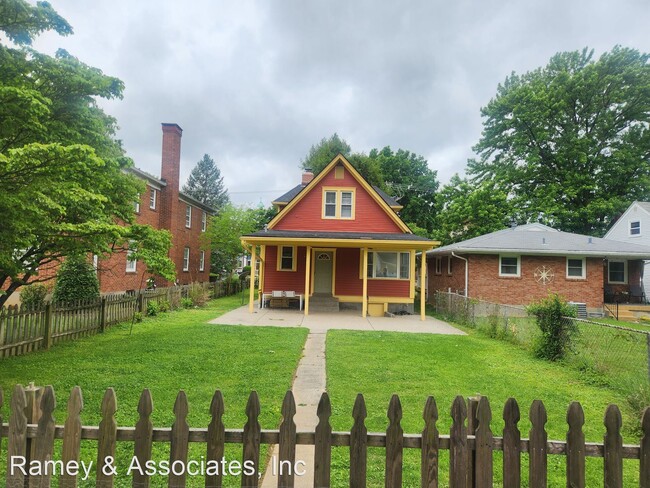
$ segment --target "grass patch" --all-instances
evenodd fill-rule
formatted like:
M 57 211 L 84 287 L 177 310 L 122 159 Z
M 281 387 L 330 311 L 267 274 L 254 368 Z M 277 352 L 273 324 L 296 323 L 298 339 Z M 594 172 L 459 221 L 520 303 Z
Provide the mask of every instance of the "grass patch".
M 327 335 L 327 360 L 328 388 L 333 404 L 332 423 L 334 430 L 349 430 L 352 424 L 351 413 L 356 394 L 363 391 L 368 412 L 367 423 L 368 431 L 385 431 L 387 424 L 386 410 L 392 393 L 399 393 L 403 410 L 402 426 L 405 433 L 420 433 L 423 427 L 422 414 L 426 396 L 435 396 L 440 416 L 438 426 L 441 433 L 448 433 L 451 423 L 449 412 L 455 395 L 469 396 L 480 394 L 490 397 L 493 418 L 492 431 L 499 436 L 503 427 L 502 412 L 505 401 L 512 396 L 518 400 L 522 418 L 519 425 L 523 437 L 528 437 L 530 425 L 527 419 L 531 402 L 535 399 L 543 400 L 548 412 L 547 430 L 551 439 L 566 439 L 566 411 L 571 400 L 581 402 L 586 418 L 584 429 L 587 441 L 602 442 L 604 432 L 603 417 L 608 403 L 616 403 L 622 408 L 626 443 L 638 442 L 635 427 L 639 423 L 621 393 L 611 389 L 586 384 L 575 370 L 534 358 L 526 350 L 476 334 L 461 336 L 344 331 L 332 330 Z M 417 486 L 419 482 L 419 451 L 408 449 L 404 455 L 404 486 Z M 369 486 L 382 485 L 384 456 L 383 449 L 369 450 Z M 347 449 L 337 448 L 334 453 L 333 486 L 344 486 L 347 481 Z M 562 486 L 565 482 L 565 456 L 549 456 L 549 486 Z M 587 486 L 602 486 L 602 459 L 588 458 Z M 638 486 L 638 462 L 625 462 L 625 486 Z M 441 460 L 441 486 L 447 486 L 448 456 L 444 451 Z M 501 480 L 500 454 L 495 452 L 495 480 L 497 487 Z M 527 466 L 524 462 L 522 478 L 527 476 Z
M 118 401 L 117 422 L 119 426 L 134 426 L 138 418 L 137 405 L 143 387 L 151 389 L 154 405 L 152 420 L 155 427 L 170 427 L 174 419 L 173 406 L 179 388 L 186 391 L 190 405 L 188 420 L 191 427 L 208 427 L 210 402 L 215 389 L 222 389 L 226 408 L 224 422 L 227 428 L 242 428 L 246 420 L 245 408 L 250 390 L 257 390 L 261 403 L 260 422 L 263 428 L 276 428 L 281 418 L 280 411 L 283 396 L 290 387 L 307 333 L 305 329 L 293 329 L 211 325 L 208 321 L 241 305 L 241 297 L 233 296 L 210 301 L 206 307 L 162 314 L 134 325 L 133 334 L 129 335 L 130 324 L 122 324 L 111 327 L 103 334 L 58 345 L 49 350 L 1 360 L 2 374 L 0 381 L 6 398 L 2 413 L 8 418 L 9 393 L 15 384 L 53 385 L 58 403 L 55 415 L 57 424 L 64 424 L 68 394 L 75 384 L 82 388 L 85 408 L 82 414 L 83 425 L 99 425 L 101 401 L 106 388 L 114 387 Z M 132 443 L 118 442 L 117 464 L 126 470 L 132 455 Z M 169 444 L 154 443 L 154 459 L 169 459 Z M 96 442 L 84 441 L 82 459 L 93 460 L 96 456 Z M 190 452 L 190 458 L 199 459 L 205 452 L 205 445 L 193 445 Z M 235 446 L 227 451 L 227 459 L 241 459 L 241 446 Z M 130 486 L 131 481 L 121 471 L 115 486 Z M 200 477 L 188 478 L 188 486 L 203 486 L 204 482 Z M 151 486 L 166 486 L 166 479 L 154 478 Z M 4 479 L 5 458 L 0 460 L 0 479 Z M 55 459 L 60 459 L 61 442 L 57 442 Z M 227 481 L 227 486 L 238 486 L 238 481 L 232 478 Z M 78 486 L 94 486 L 93 479 Z

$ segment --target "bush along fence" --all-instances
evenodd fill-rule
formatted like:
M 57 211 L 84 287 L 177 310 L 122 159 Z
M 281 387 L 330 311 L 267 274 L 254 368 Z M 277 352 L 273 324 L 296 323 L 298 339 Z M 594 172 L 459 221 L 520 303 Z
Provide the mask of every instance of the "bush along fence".
M 81 388 L 73 388 L 67 404 L 67 418 L 64 425 L 55 425 L 56 399 L 52 387 L 24 389 L 17 384 L 12 391 L 9 422 L 2 424 L 0 440 L 8 438 L 6 461 L 6 486 L 10 488 L 28 486 L 49 487 L 58 477 L 59 487 L 76 487 L 81 472 L 86 471 L 98 487 L 125 486 L 128 477 L 133 487 L 147 487 L 161 474 L 144 466 L 162 466 L 161 460 L 152 459 L 152 442 L 169 443 L 168 487 L 186 487 L 189 477 L 204 477 L 206 487 L 220 487 L 225 477 L 241 474 L 241 487 L 257 487 L 260 482 L 260 445 L 279 444 L 277 468 L 279 487 L 292 487 L 303 468 L 312 464 L 315 487 L 330 487 L 332 446 L 349 446 L 349 483 L 352 488 L 366 487 L 368 447 L 377 447 L 385 450 L 385 487 L 402 487 L 404 449 L 418 449 L 421 453 L 420 478 L 422 487 L 438 487 L 440 451 L 449 451 L 449 486 L 453 488 L 493 487 L 494 477 L 494 451 L 502 451 L 503 488 L 547 487 L 548 456 L 565 456 L 567 487 L 582 488 L 586 486 L 586 457 L 604 458 L 603 483 L 608 488 L 623 488 L 623 459 L 638 460 L 639 487 L 650 488 L 650 408 L 644 411 L 642 426 L 643 435 L 639 445 L 624 445 L 620 431 L 622 420 L 618 406 L 610 405 L 604 414 L 603 443 L 586 443 L 582 427 L 585 421 L 581 405 L 573 401 L 567 411 L 567 433 L 565 441 L 548 441 L 545 426 L 548 417 L 543 403 L 535 399 L 529 410 L 531 428 L 528 439 L 522 438 L 519 428 L 520 412 L 516 399 L 508 399 L 503 410 L 504 428 L 501 437 L 495 436 L 491 428 L 492 414 L 488 398 L 455 398 L 450 411 L 452 422 L 449 435 L 441 435 L 437 429 L 438 411 L 434 397 L 427 398 L 423 413 L 423 431 L 417 434 L 404 434 L 401 426 L 402 410 L 399 397 L 393 394 L 387 410 L 388 425 L 385 432 L 369 433 L 365 427 L 366 409 L 363 395 L 358 394 L 353 410 L 351 431 L 333 433 L 330 421 L 332 409 L 327 393 L 322 394 L 317 410 L 319 421 L 314 432 L 297 432 L 294 418 L 296 407 L 292 392 L 287 392 L 282 407 L 282 422 L 277 430 L 262 430 L 258 420 L 261 407 L 256 391 L 251 392 L 246 409 L 247 421 L 242 429 L 226 429 L 223 423 L 224 401 L 220 390 L 215 391 L 209 410 L 212 418 L 206 428 L 189 428 L 187 421 L 189 406 L 185 392 L 179 391 L 173 410 L 175 417 L 171 429 L 154 427 L 151 420 L 153 404 L 149 389 L 142 392 L 138 407 L 139 419 L 134 427 L 119 427 L 116 421 L 117 399 L 113 389 L 106 390 L 101 407 L 102 419 L 99 426 L 83 426 L 80 417 L 83 405 Z M 225 444 L 241 444 L 242 456 L 238 473 L 231 473 L 225 460 Z M 133 444 L 132 458 L 127 467 L 116 465 L 116 447 L 119 441 Z M 97 442 L 97 453 L 94 460 L 81 459 L 82 440 Z M 189 443 L 204 443 L 203 464 L 188 458 Z M 296 444 L 315 446 L 314 459 L 296 459 Z M 64 440 L 59 464 L 53 463 L 55 438 Z M 523 457 L 527 457 L 528 473 L 522 467 Z M 82 463 L 88 468 L 69 469 Z M 3 397 L 0 389 L 0 408 Z
M 145 315 L 153 303 L 160 304 L 164 302 L 171 308 L 180 308 L 183 299 L 189 299 L 195 294 L 207 294 L 214 298 L 241 292 L 241 285 L 233 283 L 218 283 L 202 283 L 150 290 L 144 290 L 138 294 L 112 294 L 103 296 L 95 300 L 81 301 L 69 303 L 47 303 L 44 308 L 35 310 L 22 306 L 11 306 L 0 310 L 0 358 L 24 354 L 41 349 L 46 349 L 59 342 L 71 340 L 101 332 L 111 325 L 132 320 L 136 312 Z
M 637 390 L 641 387 L 646 387 L 650 378 L 650 336 L 648 332 L 591 320 L 567 317 L 562 317 L 565 324 L 572 332 L 571 344 L 563 360 L 583 371 L 596 374 L 606 379 L 610 385 L 626 391 Z M 541 333 L 537 325 L 535 316 L 528 314 L 524 308 L 491 303 L 448 292 L 436 292 L 435 299 L 436 312 L 457 323 L 478 329 L 493 337 L 511 341 L 532 348 L 536 345 Z

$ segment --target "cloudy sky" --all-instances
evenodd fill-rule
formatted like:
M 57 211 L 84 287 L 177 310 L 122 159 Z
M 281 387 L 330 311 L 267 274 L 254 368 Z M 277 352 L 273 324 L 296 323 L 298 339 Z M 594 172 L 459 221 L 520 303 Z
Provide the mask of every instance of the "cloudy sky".
M 591 47 L 598 55 L 618 44 L 650 52 L 650 7 L 647 0 L 539 0 L 534 2 L 498 0 L 416 0 L 412 1 L 330 0 L 227 1 L 191 0 L 183 2 L 164 0 L 50 0 L 56 10 L 70 22 L 76 32 L 71 36 L 43 35 L 34 47 L 50 54 L 61 46 L 83 61 L 125 81 L 124 99 L 102 104 L 106 111 L 117 118 L 124 146 L 139 168 L 156 175 L 160 174 L 161 122 L 176 122 L 184 129 L 181 177 L 185 178 L 205 152 L 217 161 L 233 201 L 242 204 L 266 204 L 300 181 L 299 163 L 312 145 L 336 132 L 358 152 L 388 145 L 422 154 L 444 183 L 456 172 L 462 172 L 481 131 L 480 109 L 495 95 L 497 85 L 512 71 L 521 73 L 545 64 L 554 53 Z

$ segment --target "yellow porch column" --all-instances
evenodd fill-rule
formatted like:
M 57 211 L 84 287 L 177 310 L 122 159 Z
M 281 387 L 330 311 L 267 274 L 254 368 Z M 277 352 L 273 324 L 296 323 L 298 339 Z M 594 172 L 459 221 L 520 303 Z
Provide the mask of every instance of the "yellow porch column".
M 251 255 L 251 275 L 249 305 L 249 312 L 252 313 L 254 312 L 254 302 L 255 286 L 256 264 L 256 246 L 252 244 Z
M 421 320 L 424 321 L 425 319 L 425 310 L 426 292 L 425 294 L 426 286 L 425 280 L 426 278 L 426 251 L 427 250 L 423 249 L 421 255 L 420 285 L 421 290 L 420 293 L 421 302 L 420 307 Z
M 262 302 L 263 298 L 264 282 L 265 275 L 264 271 L 265 263 L 265 256 L 266 246 L 261 244 L 260 249 L 260 261 L 259 284 L 258 299 L 260 302 L 260 309 L 263 304 Z
M 307 315 L 309 314 L 309 296 L 310 286 L 309 280 L 310 276 L 311 254 L 311 247 L 307 245 L 306 250 L 306 261 L 305 282 L 304 305 L 304 314 Z
M 367 277 L 368 253 L 368 249 L 364 247 L 363 252 L 363 263 L 362 274 L 363 278 L 362 301 L 362 317 L 366 318 L 368 305 L 367 286 Z

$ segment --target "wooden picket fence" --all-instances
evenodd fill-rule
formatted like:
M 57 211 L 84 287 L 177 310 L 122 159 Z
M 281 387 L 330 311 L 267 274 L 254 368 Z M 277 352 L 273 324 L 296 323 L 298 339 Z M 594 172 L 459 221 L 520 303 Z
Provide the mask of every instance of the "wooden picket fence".
M 215 283 L 201 283 L 153 290 L 144 290 L 138 294 L 109 294 L 95 300 L 79 301 L 67 303 L 47 303 L 43 309 L 36 310 L 16 305 L 0 309 L 0 358 L 25 354 L 41 349 L 47 349 L 54 344 L 103 332 L 105 328 L 118 323 L 132 320 L 135 311 L 146 313 L 149 302 L 165 300 L 170 303 L 179 306 L 181 298 L 187 298 L 192 286 L 200 286 L 215 298 L 232 294 L 241 291 L 241 287 L 235 284 Z
M 258 420 L 261 406 L 257 393 L 251 391 L 246 408 L 247 421 L 242 429 L 226 429 L 223 423 L 224 401 L 220 390 L 215 391 L 210 407 L 211 419 L 207 428 L 190 428 L 187 421 L 189 407 L 185 391 L 179 391 L 173 410 L 176 418 L 170 428 L 154 428 L 151 419 L 153 404 L 149 389 L 142 392 L 138 406 L 139 419 L 134 427 L 118 427 L 115 418 L 118 403 L 113 389 L 106 390 L 101 407 L 102 419 L 99 426 L 83 427 L 79 416 L 83 408 L 82 393 L 79 387 L 73 388 L 67 406 L 68 415 L 64 425 L 56 425 L 54 414 L 56 406 L 54 390 L 49 386 L 43 389 L 16 385 L 12 392 L 9 421 L 0 428 L 0 450 L 3 436 L 8 438 L 7 464 L 12 456 L 27 457 L 33 462 L 52 460 L 55 439 L 63 439 L 62 463 L 80 462 L 80 441 L 89 440 L 97 442 L 96 487 L 113 487 L 117 476 L 112 469 L 118 442 L 133 442 L 133 455 L 142 467 L 152 458 L 152 442 L 170 443 L 168 487 L 185 487 L 188 480 L 187 468 L 189 443 L 205 443 L 205 463 L 219 463 L 224 456 L 225 444 L 242 444 L 242 466 L 252 466 L 254 470 L 242 472 L 241 487 L 257 487 L 259 482 L 260 445 L 279 444 L 279 466 L 296 466 L 296 445 L 315 445 L 313 464 L 314 487 L 330 487 L 332 446 L 349 446 L 349 483 L 352 488 L 366 487 L 367 483 L 367 447 L 379 447 L 385 449 L 385 487 L 390 488 L 402 487 L 403 449 L 421 450 L 420 486 L 430 488 L 438 487 L 440 450 L 449 450 L 449 487 L 454 488 L 492 487 L 494 474 L 493 457 L 495 451 L 503 451 L 503 487 L 508 488 L 522 487 L 522 454 L 527 453 L 529 466 L 526 486 L 533 488 L 546 488 L 548 455 L 566 456 L 566 481 L 569 488 L 585 488 L 585 457 L 604 457 L 603 486 L 610 488 L 623 488 L 623 459 L 639 460 L 639 487 L 650 488 L 650 408 L 645 410 L 642 421 L 643 436 L 639 445 L 624 445 L 620 431 L 622 420 L 617 405 L 609 405 L 604 416 L 604 443 L 586 443 L 583 431 L 584 416 L 581 404 L 573 402 L 567 412 L 568 431 L 566 441 L 548 441 L 545 426 L 548 418 L 543 403 L 536 399 L 530 407 L 529 416 L 532 425 L 528 439 L 522 439 L 518 425 L 520 413 L 517 401 L 511 398 L 505 404 L 503 415 L 505 426 L 501 437 L 496 437 L 491 429 L 492 414 L 488 397 L 465 399 L 461 396 L 456 397 L 451 408 L 452 424 L 449 435 L 441 435 L 437 429 L 438 411 L 434 397 L 427 398 L 423 413 L 424 427 L 420 434 L 404 434 L 401 425 L 402 411 L 399 397 L 393 394 L 388 407 L 388 426 L 385 432 L 369 433 L 365 425 L 366 409 L 363 395 L 358 395 L 352 412 L 353 426 L 349 432 L 333 432 L 330 422 L 332 409 L 327 393 L 322 394 L 317 410 L 318 422 L 314 432 L 296 432 L 294 417 L 296 409 L 293 393 L 287 392 L 282 405 L 282 421 L 278 430 L 262 430 Z M 50 487 L 51 474 L 43 473 L 29 478 L 19 470 L 7 470 L 6 486 L 10 488 L 27 486 Z M 131 480 L 132 487 L 149 487 L 152 480 L 148 473 L 135 470 Z M 296 480 L 295 471 L 287 469 L 279 473 L 278 487 L 293 487 Z M 205 476 L 205 487 L 221 487 L 224 474 L 222 470 Z M 59 478 L 59 487 L 77 487 L 77 476 L 69 473 Z M 4 398 L 0 388 L 0 408 Z

